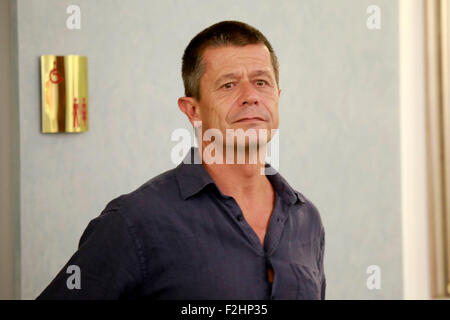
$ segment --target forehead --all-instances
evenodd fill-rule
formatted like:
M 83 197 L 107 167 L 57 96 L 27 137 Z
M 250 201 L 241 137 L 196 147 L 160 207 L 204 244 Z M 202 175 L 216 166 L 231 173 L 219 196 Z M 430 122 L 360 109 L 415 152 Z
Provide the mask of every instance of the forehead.
M 249 69 L 256 68 L 264 68 L 272 71 L 272 68 L 270 52 L 264 44 L 251 44 L 253 45 L 235 46 L 208 47 L 203 53 L 203 62 L 205 65 L 205 71 L 204 76 L 211 77 L 217 76 L 224 72 L 237 71 L 243 68 Z

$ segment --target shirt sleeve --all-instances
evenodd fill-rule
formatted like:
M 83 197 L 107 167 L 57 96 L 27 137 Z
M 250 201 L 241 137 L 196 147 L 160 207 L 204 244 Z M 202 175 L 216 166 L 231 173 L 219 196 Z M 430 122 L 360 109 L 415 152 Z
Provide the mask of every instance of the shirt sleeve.
M 139 288 L 143 281 L 143 264 L 141 248 L 133 227 L 127 219 L 117 208 L 111 210 L 107 207 L 98 217 L 90 221 L 79 241 L 78 249 L 53 280 L 36 299 L 50 299 L 54 300 L 79 299 L 87 300 L 96 299 L 109 299 L 132 298 L 139 295 Z
M 321 282 L 321 292 L 320 297 L 321 295 L 321 300 L 325 300 L 326 286 L 326 279 L 324 271 L 324 261 L 325 241 L 325 234 L 324 230 L 322 230 L 320 242 L 319 259 L 318 263 L 319 267 Z

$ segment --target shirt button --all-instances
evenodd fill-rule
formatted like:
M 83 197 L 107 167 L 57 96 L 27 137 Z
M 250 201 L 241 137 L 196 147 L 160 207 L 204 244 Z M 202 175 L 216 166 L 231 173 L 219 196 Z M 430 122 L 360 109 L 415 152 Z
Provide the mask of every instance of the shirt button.
M 237 215 L 236 217 L 238 221 L 242 221 L 243 219 L 243 215 L 241 214 Z

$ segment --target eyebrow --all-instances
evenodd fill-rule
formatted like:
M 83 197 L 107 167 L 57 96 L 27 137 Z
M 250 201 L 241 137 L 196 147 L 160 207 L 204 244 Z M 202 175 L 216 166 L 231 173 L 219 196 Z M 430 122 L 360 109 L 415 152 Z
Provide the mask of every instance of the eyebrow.
M 219 85 L 222 82 L 227 79 L 235 79 L 239 77 L 240 76 L 236 73 L 228 73 L 219 77 L 215 82 L 215 86 Z M 259 76 L 264 75 L 262 76 L 266 76 L 272 80 L 272 78 L 271 73 L 265 70 L 257 70 L 250 73 L 250 77 Z

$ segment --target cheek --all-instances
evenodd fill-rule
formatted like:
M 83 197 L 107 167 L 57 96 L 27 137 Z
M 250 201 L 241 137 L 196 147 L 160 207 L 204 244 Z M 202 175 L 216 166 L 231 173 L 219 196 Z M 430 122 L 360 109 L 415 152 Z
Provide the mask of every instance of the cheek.
M 237 101 L 237 95 L 231 93 L 226 94 L 222 94 L 215 96 L 214 102 L 211 101 L 211 119 L 216 125 L 227 124 L 231 108 L 236 105 Z
M 203 121 L 204 122 L 206 127 L 208 128 L 212 128 L 217 129 L 221 128 L 226 121 L 227 114 L 226 114 L 224 106 L 227 104 L 219 104 L 219 101 L 215 100 L 213 104 L 211 100 L 208 107 L 208 111 L 204 114 Z
M 276 120 L 274 122 L 274 126 L 272 127 L 277 128 L 279 127 L 279 118 L 277 113 L 276 118 Z
M 211 120 L 214 125 L 216 129 L 219 129 L 221 126 L 224 120 L 224 117 L 226 117 L 222 115 L 221 110 L 216 107 L 213 112 Z
M 271 113 L 273 120 L 278 119 L 278 101 L 279 103 L 278 97 L 272 94 L 268 95 L 267 94 L 266 100 L 265 100 L 267 108 L 268 108 L 270 113 Z

